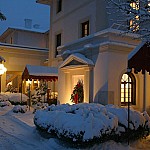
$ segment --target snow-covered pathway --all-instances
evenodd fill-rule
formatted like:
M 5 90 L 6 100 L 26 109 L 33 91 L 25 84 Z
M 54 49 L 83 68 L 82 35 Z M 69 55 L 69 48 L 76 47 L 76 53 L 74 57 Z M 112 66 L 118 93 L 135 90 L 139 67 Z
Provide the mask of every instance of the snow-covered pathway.
M 43 143 L 44 141 L 37 133 L 34 126 L 32 124 L 30 125 L 26 123 L 21 121 L 20 115 L 22 115 L 23 117 L 23 114 L 16 114 L 16 117 L 12 115 L 14 114 L 9 112 L 8 113 L 2 114 L 0 116 L 0 150 L 28 150 L 26 149 L 33 150 L 33 149 L 36 150 L 48 149 L 45 143 Z M 31 118 L 32 113 L 24 115 L 24 118 L 22 117 L 23 120 L 28 115 L 30 115 Z
M 7 108 L 0 108 L 0 150 L 61 150 L 76 150 L 78 149 L 69 148 L 62 142 L 56 139 L 51 138 L 49 139 L 45 139 L 40 136 L 37 132 L 35 128 L 35 126 L 33 122 L 33 117 L 34 115 L 31 110 L 23 114 L 19 113 L 13 113 L 10 107 L 7 111 Z M 101 144 L 93 145 L 93 147 L 85 149 L 83 150 L 144 150 L 149 150 L 150 148 L 150 137 L 149 137 L 145 140 L 140 140 L 133 143 L 129 146 L 126 144 L 117 143 L 113 141 L 109 141 Z

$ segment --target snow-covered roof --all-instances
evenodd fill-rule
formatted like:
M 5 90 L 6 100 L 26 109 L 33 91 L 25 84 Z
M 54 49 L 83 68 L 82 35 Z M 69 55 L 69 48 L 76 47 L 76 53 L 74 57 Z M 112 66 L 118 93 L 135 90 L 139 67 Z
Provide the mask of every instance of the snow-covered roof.
M 75 60 L 81 63 L 88 65 L 92 65 L 93 66 L 94 65 L 93 61 L 87 58 L 83 55 L 79 53 L 76 53 L 72 54 L 67 58 L 66 59 L 60 66 L 59 68 L 61 68 L 65 66 L 71 62 L 71 61 Z
M 33 32 L 41 34 L 46 34 L 48 30 L 44 30 L 39 28 L 33 28 L 19 27 L 9 27 L 2 33 L 1 38 L 4 37 L 6 37 L 4 36 L 11 33 L 9 32 L 12 32 L 14 30 L 18 30 L 22 31 Z
M 38 28 L 33 28 L 19 27 L 9 27 L 8 29 L 22 30 L 27 31 L 34 32 L 43 33 L 47 32 L 47 30 L 37 29 Z
M 64 45 L 59 46 L 59 50 L 63 49 L 64 48 L 68 47 L 74 44 L 77 44 L 78 42 L 78 44 L 86 40 L 90 40 L 94 38 L 95 37 L 102 36 L 106 36 L 106 34 L 112 33 L 113 34 L 120 35 L 124 35 L 125 37 L 129 37 L 137 39 L 139 36 L 138 34 L 132 33 L 126 33 L 125 35 L 124 31 L 116 29 L 110 28 L 108 28 L 97 32 L 93 34 L 91 34 L 88 36 L 81 38 L 78 39 L 71 42 L 67 43 Z
M 54 67 L 40 66 L 26 65 L 26 67 L 29 73 L 29 75 L 38 76 L 58 76 L 58 68 Z
M 48 48 L 43 48 L 30 46 L 22 45 L 15 44 L 3 43 L 0 42 L 0 46 L 9 48 L 22 49 L 26 50 L 30 50 L 34 51 L 32 50 L 37 51 L 48 52 Z

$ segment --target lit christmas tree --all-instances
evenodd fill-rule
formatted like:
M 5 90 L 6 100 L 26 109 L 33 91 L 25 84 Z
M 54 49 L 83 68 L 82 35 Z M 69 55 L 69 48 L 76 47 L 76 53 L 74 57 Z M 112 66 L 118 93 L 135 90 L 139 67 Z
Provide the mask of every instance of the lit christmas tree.
M 70 99 L 73 103 L 77 104 L 78 103 L 82 103 L 84 99 L 84 95 L 83 86 L 83 81 L 81 80 L 79 80 L 75 86 L 73 90 L 73 93 L 71 95 L 71 99 Z

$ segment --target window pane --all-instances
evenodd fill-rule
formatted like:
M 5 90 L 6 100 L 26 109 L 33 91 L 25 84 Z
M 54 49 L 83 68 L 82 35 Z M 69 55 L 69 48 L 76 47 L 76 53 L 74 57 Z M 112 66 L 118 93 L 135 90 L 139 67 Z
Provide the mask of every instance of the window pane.
M 121 80 L 121 102 L 125 102 L 126 104 L 129 100 L 129 102 L 132 102 L 132 96 L 134 96 L 133 92 L 132 94 L 133 90 L 134 85 L 133 87 L 135 80 L 133 83 L 132 77 L 127 74 L 123 74 Z
M 121 89 L 124 89 L 124 84 L 121 84 Z
M 121 93 L 124 93 L 124 89 L 121 89 Z
M 121 97 L 124 98 L 124 93 L 121 93 Z
M 128 98 L 125 98 L 125 102 L 128 102 Z
M 124 98 L 121 98 L 121 102 L 124 102 Z
M 82 28 L 82 37 L 88 36 L 89 34 L 89 21 L 87 21 L 81 24 Z
M 62 9 L 62 0 L 57 0 L 57 13 L 61 11 Z

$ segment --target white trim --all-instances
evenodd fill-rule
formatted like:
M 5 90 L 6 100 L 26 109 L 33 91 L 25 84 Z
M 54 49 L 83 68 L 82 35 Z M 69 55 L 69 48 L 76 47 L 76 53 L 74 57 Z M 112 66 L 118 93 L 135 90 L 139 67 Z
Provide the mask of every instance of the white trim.
M 93 61 L 87 58 L 83 55 L 78 53 L 76 53 L 71 55 L 65 60 L 64 61 L 59 67 L 60 68 L 62 68 L 73 60 L 75 60 L 79 62 L 84 64 L 85 65 L 94 65 Z
M 105 29 L 101 31 L 97 32 L 93 34 L 90 34 L 90 35 L 76 40 L 72 42 L 70 42 L 64 45 L 60 46 L 59 45 L 58 51 L 62 51 L 60 50 L 66 47 L 68 47 L 75 44 L 80 43 L 86 40 L 92 39 L 92 38 L 104 35 L 111 33 L 119 35 L 119 34 L 125 37 L 138 38 L 139 36 L 140 35 L 130 33 L 126 33 L 123 31 L 115 29 L 110 28 L 106 28 L 108 29 Z
M 21 45 L 13 44 L 5 43 L 1 43 L 0 41 L 0 47 L 6 47 L 11 48 L 20 49 L 31 50 L 29 51 L 33 50 L 31 51 L 36 51 L 49 52 L 49 49 L 47 48 L 34 47 Z

